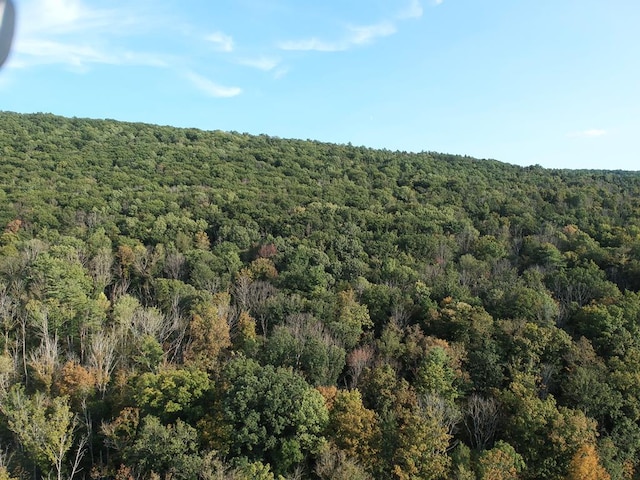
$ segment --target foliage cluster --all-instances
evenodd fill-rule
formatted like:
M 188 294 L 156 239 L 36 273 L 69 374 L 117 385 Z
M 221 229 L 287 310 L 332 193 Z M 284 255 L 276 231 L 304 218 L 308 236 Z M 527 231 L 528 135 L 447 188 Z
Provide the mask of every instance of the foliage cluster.
M 414 154 L 234 133 L 0 112 L 0 351 L 0 478 L 4 478 L 321 479 L 632 479 L 640 476 L 640 174 L 628 172 L 548 170 L 430 152 Z

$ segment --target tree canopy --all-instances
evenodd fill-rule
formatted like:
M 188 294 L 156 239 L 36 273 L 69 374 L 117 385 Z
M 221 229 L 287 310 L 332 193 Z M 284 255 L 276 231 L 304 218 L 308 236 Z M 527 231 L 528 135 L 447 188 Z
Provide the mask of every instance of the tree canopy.
M 0 445 L 0 474 L 17 478 L 287 478 L 504 479 L 637 478 L 640 465 L 640 172 L 547 170 L 434 152 L 412 153 L 227 132 L 0 112 Z

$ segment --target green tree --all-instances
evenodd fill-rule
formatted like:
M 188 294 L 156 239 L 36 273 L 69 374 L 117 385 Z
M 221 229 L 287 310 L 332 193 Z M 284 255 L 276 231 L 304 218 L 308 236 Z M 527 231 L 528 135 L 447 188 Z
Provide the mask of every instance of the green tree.
M 202 465 L 202 461 L 197 442 L 197 431 L 188 424 L 178 419 L 175 424 L 163 425 L 156 417 L 149 415 L 141 420 L 139 430 L 132 445 L 124 450 L 123 455 L 126 462 L 131 466 L 132 470 L 147 477 L 156 474 L 167 480 L 174 478 L 191 480 L 197 478 Z
M 75 247 L 67 245 L 57 245 L 37 256 L 29 270 L 28 274 L 33 297 L 39 299 L 40 309 L 46 312 L 49 331 L 57 334 L 79 350 L 84 347 L 79 343 L 90 333 L 98 330 L 106 317 L 104 305 L 94 295 L 93 285 L 88 273 L 80 261 L 80 254 Z
M 155 416 L 166 422 L 170 422 L 180 419 L 188 421 L 196 421 L 204 414 L 202 402 L 211 385 L 206 372 L 194 368 L 184 369 L 169 367 L 160 370 L 156 373 L 143 373 L 133 380 L 134 387 L 133 399 L 136 405 L 145 412 Z
M 581 411 L 557 406 L 555 398 L 551 395 L 541 398 L 536 390 L 534 379 L 523 376 L 514 381 L 507 392 L 504 392 L 503 399 L 509 414 L 505 422 L 506 427 L 505 438 L 522 456 L 526 464 L 525 478 L 538 478 L 561 479 L 566 473 L 571 459 L 579 447 L 584 443 L 595 442 L 596 432 L 596 423 L 584 415 Z
M 352 289 L 337 293 L 337 302 L 334 321 L 330 323 L 330 327 L 338 339 L 343 343 L 345 349 L 349 350 L 356 346 L 362 335 L 364 330 L 373 326 L 367 307 L 359 304 L 355 298 L 355 293 Z
M 455 385 L 456 375 L 455 371 L 452 367 L 452 361 L 445 349 L 439 346 L 434 346 L 427 351 L 426 356 L 417 369 L 415 385 L 418 392 L 441 396 L 451 403 L 460 395 Z
M 324 442 L 322 434 L 328 420 L 328 413 L 322 397 L 318 391 L 310 387 L 299 375 L 288 369 L 273 367 L 269 365 L 262 367 L 254 361 L 240 357 L 232 360 L 226 365 L 223 374 L 224 388 L 221 401 L 223 420 L 229 430 L 229 436 L 225 439 L 232 455 L 245 456 L 255 460 L 264 459 L 273 466 L 276 473 L 286 473 L 293 466 L 303 461 L 307 455 L 317 453 Z
M 262 356 L 267 363 L 277 366 L 292 367 L 303 374 L 312 385 L 333 385 L 344 368 L 346 353 L 320 321 L 308 314 L 295 314 L 288 317 L 285 325 L 278 325 L 266 342 Z
M 380 453 L 373 467 L 378 478 L 417 479 L 435 479 L 446 478 L 451 462 L 447 452 L 451 436 L 440 409 L 430 402 L 420 402 L 414 390 L 402 379 L 397 379 L 394 371 L 388 365 L 369 370 L 362 381 L 365 403 L 378 413 L 381 436 Z
M 7 419 L 9 428 L 16 436 L 32 460 L 47 473 L 54 474 L 60 480 L 67 474 L 72 478 L 77 468 L 77 462 L 73 462 L 70 469 L 66 463 L 67 455 L 74 443 L 77 420 L 71 410 L 66 397 L 59 397 L 49 398 L 39 392 L 30 397 L 25 394 L 24 389 L 20 386 L 14 386 L 0 403 L 0 408 Z M 82 456 L 83 440 L 78 447 L 78 455 Z

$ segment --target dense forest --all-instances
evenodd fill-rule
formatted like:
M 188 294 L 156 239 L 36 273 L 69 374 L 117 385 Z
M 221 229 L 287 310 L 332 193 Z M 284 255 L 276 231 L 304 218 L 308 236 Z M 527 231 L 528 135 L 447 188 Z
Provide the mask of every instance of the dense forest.
M 81 479 L 459 479 L 640 479 L 640 172 L 549 170 L 431 152 L 409 153 L 245 134 L 0 112 L 0 479 L 74 478 Z

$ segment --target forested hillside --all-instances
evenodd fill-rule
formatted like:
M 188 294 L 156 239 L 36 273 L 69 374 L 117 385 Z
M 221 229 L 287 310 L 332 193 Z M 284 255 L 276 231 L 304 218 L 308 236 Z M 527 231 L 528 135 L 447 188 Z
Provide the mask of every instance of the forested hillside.
M 0 478 L 235 479 L 583 479 L 640 479 L 640 173 L 548 170 L 430 152 L 417 154 L 233 133 L 0 112 L 0 363 Z

